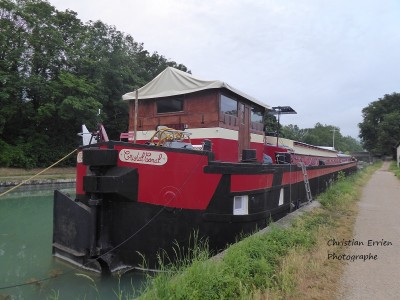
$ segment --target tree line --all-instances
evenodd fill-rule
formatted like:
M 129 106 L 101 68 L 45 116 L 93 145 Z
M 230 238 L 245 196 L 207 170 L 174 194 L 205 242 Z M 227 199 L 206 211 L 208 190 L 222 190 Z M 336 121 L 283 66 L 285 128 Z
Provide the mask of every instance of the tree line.
M 400 141 L 400 93 L 395 92 L 391 94 L 386 94 L 382 97 L 370 103 L 362 109 L 362 113 L 363 121 L 357 125 L 360 128 L 359 141 L 350 136 L 342 136 L 338 127 L 331 125 L 325 125 L 318 123 L 312 128 L 301 129 L 296 125 L 281 126 L 280 131 L 283 137 L 296 140 L 313 145 L 330 146 L 334 145 L 335 149 L 345 152 L 366 151 L 370 152 L 373 156 L 391 156 L 395 157 L 395 147 Z M 269 119 L 268 126 L 273 126 L 274 120 Z
M 77 133 L 83 121 L 90 128 L 94 128 L 99 120 L 107 124 L 107 132 L 111 138 L 117 138 L 119 133 L 127 130 L 128 122 L 127 102 L 121 101 L 121 95 L 144 85 L 169 65 L 187 72 L 186 66 L 169 60 L 156 52 L 151 54 L 131 36 L 118 31 L 114 26 L 110 26 L 99 21 L 82 22 L 72 10 L 60 11 L 46 1 L 38 0 L 1 0 L 0 6 L 0 166 L 25 167 L 41 167 L 57 160 L 77 145 Z
M 46 1 L 40 0 L 1 0 L 0 5 L 0 166 L 29 168 L 47 166 L 75 148 L 79 141 L 76 134 L 80 129 L 83 122 L 92 130 L 100 121 L 106 124 L 108 133 L 111 139 L 118 139 L 120 132 L 126 132 L 128 124 L 128 110 L 127 103 L 121 100 L 121 95 L 144 85 L 169 66 L 188 72 L 187 67 L 170 60 L 156 52 L 150 53 L 132 37 L 100 21 L 91 21 L 84 23 L 78 18 L 76 12 L 70 10 L 60 11 Z M 310 144 L 329 146 L 333 144 L 333 130 L 335 130 L 335 148 L 344 152 L 359 151 L 363 148 L 376 154 L 388 155 L 394 146 L 400 139 L 400 94 L 393 93 L 375 101 L 362 110 L 364 121 L 359 124 L 361 143 L 349 136 L 342 136 L 339 129 L 334 126 L 317 123 L 314 128 L 301 129 L 296 125 L 281 126 L 281 136 Z M 270 128 L 275 128 L 276 117 L 271 116 L 265 124 Z M 74 164 L 72 160 L 65 164 Z
M 355 152 L 362 151 L 363 148 L 360 142 L 354 138 L 350 136 L 343 136 L 340 131 L 340 128 L 332 125 L 324 125 L 320 123 L 316 123 L 314 128 L 310 128 L 302 129 L 295 125 L 291 125 L 283 126 L 281 130 L 284 137 L 312 145 L 332 147 L 341 152 L 350 154 L 351 152 Z

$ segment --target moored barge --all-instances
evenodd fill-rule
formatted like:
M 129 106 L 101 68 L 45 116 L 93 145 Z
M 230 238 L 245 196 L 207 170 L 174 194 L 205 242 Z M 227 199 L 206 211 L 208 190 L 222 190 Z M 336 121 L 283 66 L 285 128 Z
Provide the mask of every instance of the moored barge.
M 198 79 L 187 73 L 169 67 L 146 85 L 134 92 L 125 94 L 122 99 L 130 102 L 129 132 L 121 134 L 119 141 L 109 141 L 103 126 L 97 131 L 96 143 L 90 142 L 78 148 L 77 159 L 76 196 L 73 198 L 55 190 L 54 210 L 53 254 L 82 267 L 106 273 L 143 264 L 143 258 L 149 267 L 157 267 L 157 254 L 163 251 L 173 257 L 173 246 L 187 247 L 194 232 L 201 238 L 207 238 L 210 248 L 216 252 L 235 242 L 239 234 L 247 234 L 267 226 L 271 220 L 276 220 L 289 213 L 325 190 L 341 171 L 345 175 L 356 171 L 356 163 L 350 157 L 340 156 L 335 151 L 267 135 L 264 130 L 264 115 L 273 108 L 220 81 L 206 81 Z

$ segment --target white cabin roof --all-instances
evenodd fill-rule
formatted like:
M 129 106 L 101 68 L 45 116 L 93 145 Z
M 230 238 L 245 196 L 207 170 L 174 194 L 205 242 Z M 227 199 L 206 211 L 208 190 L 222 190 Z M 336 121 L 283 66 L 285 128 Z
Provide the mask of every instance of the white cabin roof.
M 172 67 L 168 67 L 151 81 L 144 86 L 138 89 L 138 99 L 147 99 L 165 97 L 186 94 L 208 89 L 225 88 L 242 97 L 250 101 L 267 109 L 271 109 L 271 107 L 246 94 L 239 90 L 222 81 L 216 80 L 207 81 L 196 78 L 190 74 L 174 68 Z M 135 91 L 123 94 L 122 99 L 125 100 L 131 100 L 135 99 Z

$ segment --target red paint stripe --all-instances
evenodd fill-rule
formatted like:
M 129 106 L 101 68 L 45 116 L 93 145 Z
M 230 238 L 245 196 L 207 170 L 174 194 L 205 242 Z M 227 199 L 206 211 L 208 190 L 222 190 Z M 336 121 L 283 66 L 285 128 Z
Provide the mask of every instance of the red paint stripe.
M 350 164 L 347 164 L 339 166 L 317 169 L 313 169 L 307 170 L 307 174 L 309 179 L 311 179 L 315 178 L 336 172 L 347 169 L 354 166 L 356 164 L 354 163 Z M 304 181 L 304 177 L 302 173 L 302 171 L 295 171 L 291 172 L 285 172 L 283 175 L 282 181 L 282 185 L 293 184 Z
M 246 174 L 244 175 L 231 175 L 231 192 L 243 192 L 262 189 L 269 188 L 272 186 L 273 176 L 273 174 L 252 175 Z

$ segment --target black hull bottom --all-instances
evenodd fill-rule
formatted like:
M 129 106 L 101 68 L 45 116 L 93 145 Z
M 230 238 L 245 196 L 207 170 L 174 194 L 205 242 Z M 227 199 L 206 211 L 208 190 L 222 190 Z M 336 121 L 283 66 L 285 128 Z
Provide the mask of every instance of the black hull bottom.
M 117 203 L 103 199 L 101 206 L 95 207 L 76 202 L 60 192 L 56 191 L 53 248 L 54 255 L 89 270 L 98 271 L 103 273 L 114 272 L 123 268 L 136 267 L 157 268 L 159 264 L 159 257 L 164 255 L 165 263 L 176 260 L 176 253 L 183 255 L 194 243 L 206 240 L 210 250 L 215 254 L 226 248 L 230 244 L 235 243 L 240 235 L 247 235 L 267 226 L 270 221 L 274 221 L 289 213 L 289 205 L 285 205 L 272 211 L 243 216 L 234 216 L 210 214 L 193 210 L 173 209 L 148 204 L 123 202 Z M 109 218 L 107 225 L 97 228 L 92 226 L 97 218 Z M 63 217 L 58 213 L 63 211 Z

